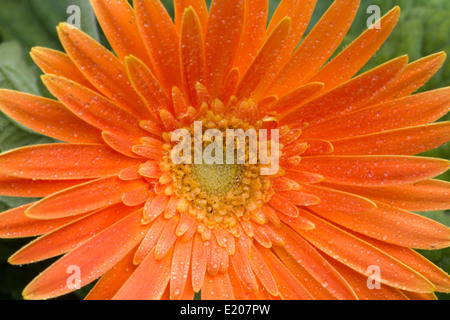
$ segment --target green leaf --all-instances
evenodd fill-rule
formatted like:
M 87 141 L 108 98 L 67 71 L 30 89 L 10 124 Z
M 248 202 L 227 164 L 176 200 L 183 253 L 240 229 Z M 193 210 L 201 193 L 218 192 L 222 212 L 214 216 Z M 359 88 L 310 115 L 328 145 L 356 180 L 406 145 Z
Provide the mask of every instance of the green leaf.
M 3 41 L 16 40 L 20 42 L 27 51 L 34 46 L 42 46 L 57 49 L 62 49 L 57 36 L 56 27 L 61 22 L 67 21 L 72 13 L 68 9 L 69 6 L 74 5 L 78 6 L 80 10 L 80 23 L 81 29 L 98 41 L 100 37 L 97 23 L 91 7 L 89 1 L 85 0 L 2 0 L 0 4 L 0 37 Z
M 50 138 L 41 135 L 37 133 L 33 133 L 29 130 L 24 130 L 20 127 L 4 116 L 5 115 L 0 114 L 0 152 L 4 152 L 13 149 L 24 146 L 37 144 L 50 143 L 55 141 Z
M 2 0 L 0 10 L 0 34 L 3 41 L 13 40 L 17 40 L 25 47 L 30 48 L 36 45 L 42 45 L 53 48 L 58 48 L 60 47 L 58 42 L 54 36 L 46 30 L 41 21 L 43 19 L 34 13 L 30 5 L 30 1 L 24 0 Z M 51 9 L 48 13 L 49 16 L 52 11 Z M 46 2 L 46 0 L 41 2 Z
M 40 94 L 40 91 L 38 87 L 38 69 L 33 65 L 29 64 L 25 57 L 24 51 L 19 42 L 15 41 L 0 43 L 0 86 L 4 88 L 21 91 L 33 94 Z
M 38 85 L 39 73 L 37 68 L 29 63 L 21 46 L 17 41 L 12 41 L 0 44 L 0 87 L 3 88 L 25 92 L 33 94 L 40 95 L 40 91 Z M 0 151 L 4 151 L 26 145 L 54 141 L 54 140 L 43 136 L 9 118 L 0 112 Z
M 4 210 L 21 206 L 39 200 L 38 198 L 30 198 L 14 197 L 0 196 L 0 208 L 4 208 Z

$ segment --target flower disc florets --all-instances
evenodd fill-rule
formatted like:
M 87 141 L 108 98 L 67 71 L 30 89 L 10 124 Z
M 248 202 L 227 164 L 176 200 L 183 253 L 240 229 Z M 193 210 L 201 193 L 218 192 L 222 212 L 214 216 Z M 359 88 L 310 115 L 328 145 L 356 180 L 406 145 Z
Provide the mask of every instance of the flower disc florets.
M 176 144 L 172 141 L 166 144 L 165 149 L 170 150 L 163 158 L 162 170 L 171 174 L 175 192 L 181 199 L 178 209 L 183 213 L 189 213 L 208 227 L 213 228 L 218 225 L 225 228 L 233 228 L 237 223 L 239 219 L 250 219 L 270 198 L 273 193 L 269 179 L 260 173 L 263 165 L 258 157 L 254 155 L 252 151 L 255 146 L 253 139 L 259 139 L 258 130 L 262 127 L 260 123 L 253 125 L 243 122 L 237 118 L 217 115 L 208 110 L 205 115 L 189 126 L 184 127 L 190 134 L 189 144 L 190 150 L 187 163 L 181 163 L 177 164 L 173 162 L 173 151 Z M 201 161 L 197 161 L 198 150 L 196 150 L 197 142 L 201 147 Z M 205 156 L 208 149 L 213 150 L 208 155 L 213 157 L 215 161 L 209 161 Z M 212 136 L 208 133 L 215 128 L 216 135 Z M 195 131 L 199 124 L 201 124 L 201 133 Z M 247 136 L 235 134 L 236 133 L 248 133 Z M 230 137 L 231 132 L 236 135 Z M 172 133 L 166 136 L 172 137 Z

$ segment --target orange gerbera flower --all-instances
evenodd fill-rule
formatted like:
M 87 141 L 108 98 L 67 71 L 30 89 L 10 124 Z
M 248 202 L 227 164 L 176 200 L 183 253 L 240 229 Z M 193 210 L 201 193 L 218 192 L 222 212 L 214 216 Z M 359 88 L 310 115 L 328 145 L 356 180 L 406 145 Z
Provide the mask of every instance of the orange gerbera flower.
M 79 267 L 81 287 L 99 278 L 87 299 L 191 299 L 201 290 L 202 299 L 433 299 L 435 291 L 450 292 L 450 277 L 412 249 L 436 249 L 450 246 L 450 230 L 446 226 L 411 212 L 450 209 L 450 183 L 431 179 L 449 169 L 449 161 L 412 156 L 449 141 L 450 122 L 430 123 L 449 112 L 449 88 L 411 95 L 441 67 L 446 55 L 442 52 L 409 64 L 405 55 L 365 73 L 355 76 L 383 43 L 395 25 L 401 11 L 396 7 L 381 19 L 379 28 L 369 29 L 326 64 L 350 27 L 358 8 L 360 0 L 336 0 L 298 47 L 317 0 L 283 0 L 267 26 L 268 0 L 215 0 L 208 10 L 203 0 L 175 0 L 175 23 L 158 0 L 135 0 L 132 8 L 126 0 L 90 0 L 115 55 L 79 30 L 64 23 L 57 28 L 65 53 L 35 47 L 30 54 L 45 74 L 41 79 L 58 101 L 7 90 L 0 90 L 0 107 L 7 115 L 34 130 L 65 142 L 25 147 L 0 154 L 0 194 L 44 199 L 0 214 L 0 235 L 5 238 L 40 236 L 12 256 L 9 263 L 21 265 L 65 254 L 24 288 L 25 299 L 44 299 L 60 296 L 78 288 L 68 284 L 70 266 Z M 196 120 L 209 129 L 279 129 L 280 169 L 276 175 L 262 176 L 263 164 L 175 164 L 170 157 L 174 147 L 173 131 L 185 128 L 191 135 Z M 374 290 L 367 284 L 373 280 L 378 289 Z

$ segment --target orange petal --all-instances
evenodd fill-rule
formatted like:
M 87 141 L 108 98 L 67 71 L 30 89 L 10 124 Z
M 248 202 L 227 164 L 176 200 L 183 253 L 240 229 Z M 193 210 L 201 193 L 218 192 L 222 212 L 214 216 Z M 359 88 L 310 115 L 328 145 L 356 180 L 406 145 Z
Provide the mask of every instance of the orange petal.
M 195 223 L 195 218 L 192 216 L 188 214 L 182 214 L 181 217 L 180 222 L 177 228 L 176 233 L 177 236 L 180 237 L 186 233 Z
M 268 95 L 267 89 L 269 85 L 281 68 L 292 55 L 292 54 L 297 47 L 309 23 L 313 13 L 317 0 L 283 0 L 278 6 L 271 19 L 266 30 L 266 37 L 273 32 L 276 27 L 285 17 L 290 17 L 292 25 L 290 34 L 281 51 L 280 52 L 276 63 L 274 63 L 269 72 L 258 87 L 254 94 L 254 96 L 257 100 Z
M 168 197 L 164 194 L 151 194 L 148 199 L 144 207 L 144 219 L 145 219 L 147 223 L 152 221 L 165 211 L 169 203 L 169 197 Z
M 73 62 L 69 56 L 65 53 L 47 48 L 37 47 L 33 47 L 30 54 L 35 63 L 39 66 L 44 73 L 63 77 L 71 80 L 94 91 L 99 91 L 93 85 L 81 72 Z
M 294 259 L 298 263 L 304 268 L 304 272 L 309 273 L 309 276 L 313 277 L 323 288 L 334 296 L 339 299 L 346 299 L 350 300 L 355 299 L 355 294 L 353 290 L 341 275 L 317 252 L 315 248 L 297 233 L 285 225 L 289 225 L 295 229 L 294 219 L 288 218 L 283 222 L 285 223 L 281 228 L 277 230 L 279 234 L 285 242 L 284 248 Z
M 144 186 L 130 191 L 123 194 L 122 198 L 122 202 L 126 205 L 129 206 L 135 206 L 143 204 L 147 200 L 149 193 L 149 188 L 148 186 Z
M 290 124 L 299 121 L 308 123 L 312 126 L 327 121 L 332 118 L 357 110 L 362 107 L 375 100 L 378 94 L 403 71 L 407 63 L 408 57 L 402 56 L 386 63 L 351 80 L 334 89 L 291 111 L 291 113 L 283 115 L 283 119 L 279 120 L 284 124 Z M 366 90 L 361 90 L 362 86 Z
M 164 292 L 159 298 L 159 300 L 166 301 L 170 300 L 170 287 L 171 286 L 167 285 Z M 193 297 L 195 294 L 194 292 L 194 294 Z
M 437 291 L 449 293 L 450 291 L 450 276 L 423 256 L 412 249 L 396 246 L 372 239 L 365 238 L 363 239 L 382 250 L 401 262 L 417 271 L 435 285 Z
M 118 176 L 121 180 L 132 180 L 137 179 L 141 176 L 140 175 L 138 171 L 140 167 L 140 165 L 138 164 L 121 170 Z
M 256 295 L 253 292 L 248 290 L 244 288 L 237 275 L 233 267 L 230 267 L 228 271 L 228 275 L 233 289 L 233 293 L 236 300 L 249 300 Z
M 145 131 L 140 128 L 139 123 L 139 118 L 123 109 L 109 100 L 98 94 L 67 79 L 50 75 L 46 75 L 41 78 L 50 91 L 73 112 L 85 121 L 95 127 L 132 141 L 146 135 Z
M 170 293 L 170 299 L 180 299 L 185 291 L 189 291 L 186 286 L 190 287 L 192 285 L 187 282 L 189 272 L 190 268 L 192 248 L 193 246 L 193 241 L 184 242 L 177 241 L 175 245 L 174 250 L 172 261 L 171 270 Z
M 106 146 L 98 145 L 66 144 L 48 144 L 44 145 L 30 146 L 17 149 L 4 153 L 0 157 L 0 175 L 6 175 L 15 177 L 48 180 L 57 180 L 90 179 L 103 176 L 109 176 L 119 173 L 121 169 L 136 164 L 138 160 L 123 156 Z
M 140 222 L 142 214 L 142 210 L 135 212 L 106 229 L 89 240 L 73 251 L 64 256 L 48 268 L 36 278 L 24 289 L 23 294 L 26 299 L 47 299 L 59 296 L 67 293 L 76 289 L 75 285 L 72 289 L 68 284 L 68 271 L 70 266 L 78 266 L 80 271 L 80 283 L 75 283 L 81 287 L 93 281 L 110 269 L 127 255 L 129 251 L 133 249 L 142 238 L 146 229 Z
M 223 252 L 226 256 L 227 254 L 224 248 L 220 247 L 218 244 L 215 236 L 211 236 L 209 240 L 208 251 L 209 251 L 208 255 L 207 268 L 207 274 L 214 276 L 218 274 L 219 272 L 221 262 L 221 258 L 223 254 Z
M 165 226 L 155 247 L 154 254 L 156 260 L 162 260 L 171 249 L 177 238 L 175 231 L 180 220 L 178 215 L 171 217 L 167 222 Z
M 172 100 L 174 111 L 174 113 L 175 117 L 180 118 L 184 115 L 186 114 L 188 107 L 188 103 L 189 103 L 186 99 L 184 95 L 179 88 L 174 86 L 172 89 Z
M 238 52 L 245 15 L 245 0 L 237 0 L 232 2 L 220 1 L 216 1 L 212 2 L 209 12 L 209 16 L 205 39 L 205 46 L 206 68 L 207 81 L 206 86 L 212 97 L 215 98 L 219 95 L 225 79 L 232 67 L 233 63 Z M 224 39 L 226 39 L 226 45 L 224 45 Z
M 299 143 L 303 142 L 307 143 L 308 147 L 304 153 L 302 155 L 303 157 L 310 156 L 315 156 L 329 154 L 334 152 L 334 145 L 330 142 L 326 140 L 312 139 L 310 140 L 300 140 Z
M 102 141 L 99 130 L 93 127 L 77 117 L 62 104 L 56 101 L 15 91 L 5 90 L 0 90 L 0 108 L 5 114 L 24 125 L 44 135 L 63 141 L 75 143 L 101 143 Z
M 218 242 L 218 244 L 226 249 L 229 255 L 233 255 L 235 252 L 235 239 L 233 235 L 228 231 L 221 228 L 215 228 L 214 233 Z
M 379 97 L 380 101 L 386 101 L 403 97 L 410 95 L 425 84 L 442 66 L 446 58 L 446 52 L 440 52 L 420 59 L 408 65 L 400 77 L 387 87 L 387 88 Z
M 201 27 L 201 23 L 198 16 L 192 7 L 190 7 L 184 11 L 181 27 L 180 42 L 181 64 L 184 89 L 191 104 L 197 110 L 201 104 L 197 99 L 196 82 L 204 83 L 205 75 L 205 62 L 204 41 Z
M 319 197 L 313 194 L 310 194 L 299 191 L 287 191 L 281 193 L 282 197 L 289 200 L 292 203 L 298 206 L 309 206 L 318 204 L 321 200 Z
M 285 177 L 295 181 L 301 184 L 312 184 L 322 182 L 325 178 L 319 174 L 315 174 L 307 172 L 303 172 L 298 170 L 292 169 L 288 169 L 285 173 Z
M 25 211 L 35 203 L 32 203 L 12 209 L 0 213 L 0 238 L 22 238 L 40 235 L 49 232 L 74 221 L 74 217 L 50 220 L 38 220 L 30 218 L 25 215 Z
M 126 156 L 133 158 L 141 158 L 139 155 L 135 154 L 132 150 L 134 143 L 131 141 L 122 137 L 109 132 L 103 131 L 102 133 L 102 137 L 105 143 L 110 147 L 116 151 Z
M 300 185 L 296 182 L 287 178 L 283 177 L 277 177 L 279 178 L 271 179 L 271 183 L 273 190 L 277 191 L 281 191 L 296 190 L 300 189 Z
M 382 284 L 378 287 L 372 289 L 368 287 L 368 278 L 361 274 L 332 259 L 328 259 L 330 263 L 346 280 L 353 288 L 358 288 L 356 292 L 359 300 L 408 300 L 407 296 L 406 296 L 398 289 Z
M 197 111 L 194 107 L 190 106 L 188 106 L 186 112 L 182 115 L 181 116 L 181 121 L 184 126 L 188 126 L 189 125 L 199 118 Z M 200 102 L 202 98 L 197 95 L 196 99 L 199 99 Z M 202 101 L 200 105 L 204 105 Z M 198 83 L 197 83 L 196 86 L 200 84 Z M 197 105 L 199 105 L 198 102 Z
M 257 106 L 260 111 L 272 110 L 275 105 L 279 100 L 279 98 L 278 97 L 273 95 L 274 96 L 268 96 L 262 99 L 257 102 Z M 273 129 L 275 128 L 277 123 L 277 119 L 275 117 L 271 116 L 267 116 L 267 117 L 263 119 L 264 123 L 262 128 L 265 129 Z
M 350 214 L 340 211 L 332 211 L 332 215 L 329 211 L 318 208 L 320 207 L 310 209 L 327 219 L 349 229 L 386 242 L 401 246 L 422 249 L 435 249 L 444 248 L 450 246 L 450 228 L 447 227 L 431 219 L 401 209 L 377 202 L 377 208 L 359 215 Z
M 244 24 L 240 43 L 239 52 L 233 65 L 243 72 L 248 69 L 248 67 L 258 53 L 264 42 L 268 15 L 268 10 L 269 0 L 246 0 Z
M 411 300 L 438 300 L 437 296 L 433 293 L 420 293 L 403 290 L 401 290 L 402 293 Z
M 148 159 L 156 160 L 160 160 L 164 154 L 164 150 L 162 148 L 158 147 L 141 145 L 134 145 L 131 149 L 134 153 Z
M 229 255 L 225 248 L 221 247 L 218 247 L 217 253 L 219 257 L 218 258 L 217 260 L 219 261 L 219 273 L 223 273 L 228 272 L 230 266 L 230 262 Z
M 125 205 L 119 204 L 96 212 L 90 215 L 63 226 L 36 239 L 25 246 L 18 251 L 12 256 L 8 260 L 11 264 L 20 265 L 39 261 L 60 255 L 73 250 L 83 243 L 121 219 L 129 214 L 133 213 L 136 209 L 127 208 Z
M 156 75 L 164 89 L 168 94 L 173 86 L 181 87 L 180 57 L 179 46 L 179 41 L 177 32 L 171 18 L 162 3 L 157 0 L 136 0 L 134 2 L 139 30 L 149 53 L 151 53 L 157 71 Z
M 302 137 L 307 138 L 320 138 L 327 137 L 328 140 L 335 140 L 355 136 L 395 129 L 405 127 L 427 124 L 436 120 L 443 116 L 449 111 L 450 93 L 450 88 L 445 88 L 417 94 L 391 101 L 382 103 L 331 119 L 322 124 L 307 127 L 303 132 Z M 366 125 L 370 122 L 370 126 Z
M 295 277 L 310 294 L 315 300 L 335 300 L 338 299 L 323 287 L 321 283 L 312 277 L 283 247 L 274 246 L 273 249 L 274 251 L 281 261 Z
M 141 128 L 157 136 L 161 137 L 164 129 L 163 128 L 162 126 L 158 124 L 153 121 L 149 120 L 141 120 L 139 124 Z
M 212 99 L 207 89 L 201 83 L 197 83 L 196 82 L 195 87 L 197 94 L 198 108 L 197 106 L 196 110 L 200 110 L 201 106 L 205 103 L 208 105 L 210 105 L 212 101 Z
M 368 186 L 389 186 L 416 182 L 436 176 L 446 171 L 450 165 L 447 160 L 422 157 L 402 156 L 322 156 L 318 157 L 306 157 L 302 158 L 301 169 L 307 171 L 320 174 L 324 177 L 326 182 L 341 184 Z
M 198 17 L 201 27 L 204 34 L 206 32 L 206 28 L 208 17 L 208 9 L 204 0 L 174 0 L 175 18 L 175 22 L 176 30 L 180 32 L 182 25 L 182 21 L 183 15 L 186 9 L 192 7 Z
M 169 92 L 166 93 L 160 83 L 156 78 L 154 74 L 143 61 L 136 57 L 131 55 L 126 57 L 125 64 L 128 74 L 133 86 L 144 101 L 146 101 L 148 107 L 154 119 L 159 119 L 159 109 L 166 109 L 171 107 L 171 101 L 169 97 Z M 154 133 L 154 130 L 150 131 Z
M 280 216 L 280 220 L 285 222 L 289 222 L 289 225 L 292 227 L 308 230 L 314 229 L 315 227 L 314 223 L 307 219 L 302 216 L 296 217 Z M 285 240 L 282 237 L 283 241 Z
M 229 276 L 226 272 L 222 274 L 218 274 L 214 276 L 210 276 L 209 274 L 206 274 L 205 279 L 202 290 L 202 300 L 234 300 L 233 287 L 230 282 Z
M 369 187 L 341 186 L 331 185 L 332 188 L 338 188 L 351 193 L 357 194 L 370 199 L 388 204 L 405 210 L 416 211 L 427 211 L 446 210 L 450 209 L 450 183 L 448 182 L 437 180 L 427 180 L 405 185 L 388 187 Z
M 143 145 L 148 146 L 153 146 L 157 147 L 162 148 L 164 144 L 163 140 L 161 138 L 143 137 L 140 140 Z
M 113 297 L 135 270 L 137 267 L 133 263 L 133 257 L 135 250 L 131 250 L 124 258 L 115 265 L 100 278 L 85 298 L 85 300 L 111 300 Z
M 250 252 L 249 259 L 250 265 L 253 271 L 264 286 L 270 294 L 274 296 L 278 295 L 278 291 L 277 284 L 275 280 L 272 275 L 272 272 L 265 263 L 258 249 L 254 246 L 252 246 L 252 250 Z
M 298 167 L 299 164 L 301 160 L 301 157 L 299 156 L 293 156 L 289 157 L 281 157 L 280 159 L 280 163 L 281 167 L 286 168 L 293 168 Z
M 147 186 L 147 183 L 142 180 L 125 181 L 121 180 L 116 177 L 109 177 L 89 182 L 61 191 L 41 200 L 28 209 L 26 213 L 28 216 L 37 219 L 54 219 L 78 215 L 109 206 L 121 202 L 123 194 L 135 189 Z
M 58 33 L 61 41 L 66 51 L 84 75 L 98 90 L 130 112 L 137 116 L 145 115 L 149 113 L 147 107 L 135 92 L 128 78 L 124 65 L 112 53 L 86 34 L 74 27 L 66 23 L 61 23 L 58 28 Z
M 299 105 L 303 104 L 318 93 L 323 89 L 324 85 L 323 83 L 309 83 L 302 86 L 287 94 L 283 97 L 275 104 L 273 106 L 270 110 L 278 113 L 279 114 L 290 113 L 291 109 L 296 109 Z
M 352 214 L 359 213 L 366 213 L 371 211 L 376 208 L 376 204 L 368 199 L 348 193 L 328 188 L 318 185 L 304 185 L 302 191 L 306 193 L 313 194 L 321 200 L 317 204 L 313 205 L 312 209 L 318 208 L 332 214 L 336 212 L 348 213 Z
M 139 174 L 145 177 L 155 179 L 159 179 L 162 173 L 161 173 L 158 162 L 156 161 L 150 160 L 140 166 L 139 170 Z
M 232 101 L 231 98 L 233 98 L 237 100 L 234 95 L 240 80 L 241 74 L 238 68 L 234 68 L 232 69 L 231 69 L 226 78 L 226 80 L 222 89 L 219 95 L 219 99 L 224 102 L 228 102 Z
M 186 285 L 183 292 L 182 297 L 181 295 L 180 300 L 194 300 L 195 294 L 191 284 L 192 282 L 190 273 L 188 273 L 186 281 Z M 170 295 L 170 292 L 169 293 Z
M 207 264 L 207 247 L 201 239 L 201 236 L 196 232 L 193 242 L 192 257 L 192 261 L 193 261 L 191 270 L 192 278 L 192 286 L 195 292 L 199 292 L 203 285 L 205 277 Z
M 230 259 L 235 270 L 239 278 L 242 283 L 248 290 L 256 292 L 258 291 L 258 285 L 255 277 L 251 267 L 248 260 L 242 241 L 238 240 L 236 243 L 236 250 L 234 255 L 230 256 Z
M 167 131 L 173 131 L 179 128 L 178 123 L 173 114 L 168 111 L 164 109 L 162 110 L 160 110 L 160 116 L 164 126 L 165 127 Z
M 264 262 L 271 271 L 278 288 L 278 292 L 281 297 L 285 300 L 313 300 L 313 297 L 306 290 L 302 285 L 290 272 L 273 253 L 269 250 L 265 248 L 261 248 L 257 245 L 255 245 L 259 252 Z
M 450 140 L 450 122 L 442 122 L 431 124 L 386 131 L 385 132 L 353 137 L 339 140 L 332 141 L 334 148 L 333 154 L 340 155 L 362 155 L 366 154 L 383 155 L 414 155 L 439 147 Z
M 320 20 L 301 43 L 298 48 L 281 70 L 273 81 L 268 87 L 266 94 L 274 94 L 280 96 L 287 94 L 290 90 L 303 84 L 316 73 L 319 69 L 330 57 L 339 45 L 350 27 L 357 12 L 360 2 L 359 0 L 342 0 L 334 2 Z
M 3 196 L 24 197 L 45 197 L 50 195 L 56 192 L 72 187 L 81 183 L 87 182 L 89 180 L 40 180 L 26 179 L 4 176 L 0 176 L 0 192 Z
M 380 267 L 383 273 L 380 282 L 393 287 L 418 292 L 432 292 L 436 289 L 429 281 L 412 269 L 382 251 L 352 235 L 306 212 L 300 213 L 315 224 L 316 228 L 309 230 L 295 229 L 299 234 L 316 247 L 331 257 L 343 263 L 354 270 L 368 277 L 372 274 L 369 267 L 375 264 Z M 352 251 L 347 249 L 352 247 Z
M 250 219 L 253 223 L 254 222 L 259 225 L 262 225 L 268 222 L 268 218 L 267 218 L 262 210 L 256 209 L 257 210 L 253 210 L 250 215 Z M 249 230 L 252 230 L 253 225 L 249 226 L 247 223 L 247 230 L 243 230 L 247 232 L 246 233 L 249 231 L 253 234 L 253 233 L 254 232 Z
M 165 291 L 170 279 L 171 271 L 170 273 L 173 250 L 172 250 L 160 260 L 156 260 L 154 256 L 154 250 L 152 250 L 116 294 L 113 298 L 113 300 L 156 300 L 161 298 Z
M 163 216 L 159 216 L 151 225 L 142 241 L 140 242 L 139 246 L 134 255 L 133 262 L 135 265 L 139 265 L 152 250 L 158 241 L 161 234 L 163 230 L 166 225 L 166 221 Z
M 269 36 L 246 72 L 243 76 L 237 90 L 236 95 L 238 99 L 249 98 L 251 94 L 265 76 L 270 69 L 273 63 L 277 63 L 277 59 L 280 59 L 279 54 L 289 35 L 291 27 L 291 19 L 287 17 L 281 21 Z
M 289 126 L 285 125 L 281 125 L 280 127 L 279 125 L 280 135 L 280 141 L 283 145 L 287 145 L 298 139 L 301 136 L 302 132 L 302 128 L 295 128 L 297 127 L 290 128 Z
M 238 104 L 235 110 L 232 111 L 235 116 L 242 121 L 248 123 L 253 124 L 260 120 L 261 116 L 254 101 L 251 100 L 247 101 L 243 101 Z
M 273 195 L 268 203 L 269 203 L 271 207 L 288 216 L 293 217 L 297 217 L 298 215 L 298 208 L 292 203 L 280 194 L 277 193 Z
M 264 247 L 266 248 L 270 248 L 272 247 L 272 243 L 265 229 L 260 226 L 256 224 L 255 225 L 254 230 L 254 234 L 253 236 L 254 240 L 255 240 Z
M 287 146 L 282 148 L 282 155 L 286 157 L 298 156 L 303 154 L 308 148 L 308 144 L 304 141 L 296 140 Z
M 105 0 L 91 0 L 91 4 L 97 18 L 108 40 L 115 52 L 122 61 L 131 54 L 143 60 L 148 66 L 152 66 L 152 62 L 140 37 L 133 8 L 131 6 L 126 0 L 117 0 L 112 2 Z
M 270 241 L 274 246 L 272 246 L 272 248 L 275 246 L 284 246 L 284 242 L 283 240 L 276 232 L 277 226 L 278 228 L 280 224 L 277 225 L 273 224 L 264 224 L 266 225 L 258 226 L 258 229 L 263 230 L 268 237 Z
M 356 74 L 373 56 L 390 34 L 397 23 L 400 13 L 400 7 L 395 7 L 380 20 L 375 23 L 379 23 L 379 27 L 368 29 L 349 45 L 345 49 L 329 62 L 310 79 L 310 82 L 316 81 L 324 83 L 327 91 L 346 81 Z
M 290 38 L 289 45 L 286 49 L 286 55 L 290 55 L 297 46 L 309 22 L 314 10 L 317 0 L 282 0 L 276 9 L 268 24 L 266 31 L 266 35 L 270 34 L 280 22 L 280 21 L 286 17 L 290 17 L 293 23 L 293 29 Z

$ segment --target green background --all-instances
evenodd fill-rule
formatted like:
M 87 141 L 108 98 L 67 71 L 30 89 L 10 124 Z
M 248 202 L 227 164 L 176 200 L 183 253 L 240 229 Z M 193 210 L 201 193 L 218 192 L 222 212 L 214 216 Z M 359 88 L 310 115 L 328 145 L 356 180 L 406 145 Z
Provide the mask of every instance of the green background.
M 0 87 L 51 97 L 49 93 L 42 85 L 39 78 L 41 73 L 31 60 L 28 53 L 33 46 L 42 46 L 62 50 L 56 34 L 56 27 L 59 22 L 67 20 L 70 15 L 66 11 L 68 6 L 74 4 L 81 8 L 81 28 L 106 46 L 109 46 L 97 23 L 87 0 L 0 0 Z M 378 5 L 383 15 L 396 5 L 400 6 L 402 10 L 400 21 L 388 40 L 363 70 L 367 70 L 395 57 L 405 54 L 409 54 L 410 62 L 435 52 L 444 51 L 450 54 L 450 0 L 361 0 L 361 7 L 353 25 L 337 53 L 365 30 L 368 17 L 366 10 L 369 5 Z M 30 281 L 55 259 L 24 266 L 11 266 L 5 260 L 28 241 L 29 239 L 0 240 L 0 299 L 22 299 L 21 292 L 26 285 Z M 0 153 L 5 151 L 26 145 L 48 143 L 54 141 L 22 126 L 0 113 Z M 450 63 L 447 62 L 444 66 L 420 91 L 424 91 L 450 85 Z M 450 274 L 450 247 L 442 250 L 420 252 Z M 0 196 L 0 212 L 34 200 Z M 426 152 L 426 156 L 450 159 L 450 145 L 446 144 L 440 148 Z M 422 213 L 450 227 L 450 211 Z M 316 22 L 333 0 L 319 0 L 310 27 Z M 83 299 L 91 286 L 88 286 L 59 299 Z M 172 15 L 173 11 L 171 0 L 162 0 Z M 280 0 L 272 0 L 270 4 L 271 14 L 275 9 Z M 437 294 L 440 299 L 450 300 L 450 294 Z M 450 181 L 450 171 L 439 178 Z M 450 114 L 444 118 L 450 121 Z

